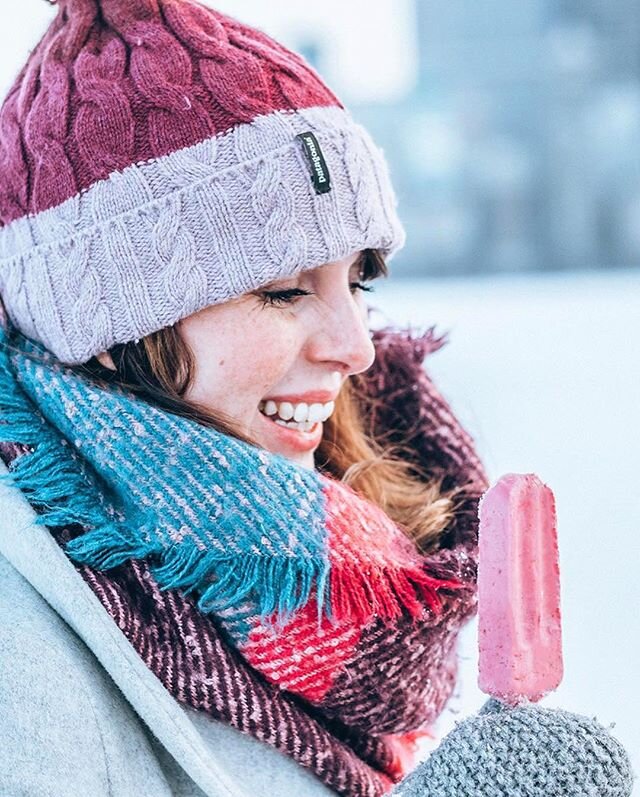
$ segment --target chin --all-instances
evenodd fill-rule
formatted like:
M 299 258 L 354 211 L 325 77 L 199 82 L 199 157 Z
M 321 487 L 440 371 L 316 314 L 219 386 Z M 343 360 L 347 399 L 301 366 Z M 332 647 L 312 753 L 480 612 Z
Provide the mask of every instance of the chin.
M 315 461 L 313 452 L 306 452 L 299 454 L 282 454 L 288 459 L 300 466 L 311 470 L 315 469 Z

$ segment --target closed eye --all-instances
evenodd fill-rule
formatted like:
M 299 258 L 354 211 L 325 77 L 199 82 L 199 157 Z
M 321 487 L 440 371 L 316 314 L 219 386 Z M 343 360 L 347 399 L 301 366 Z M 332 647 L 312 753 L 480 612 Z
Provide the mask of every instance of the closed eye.
M 264 291 L 259 294 L 264 306 L 265 305 L 273 305 L 290 303 L 301 296 L 307 296 L 312 295 L 312 292 L 297 288 L 278 291 Z
M 353 290 L 355 289 L 368 292 L 373 292 L 375 288 L 362 282 L 351 283 L 351 289 Z
M 298 288 L 276 291 L 264 291 L 259 294 L 264 305 L 279 305 L 291 303 L 301 296 L 308 296 L 313 295 L 313 292 Z M 374 291 L 374 288 L 361 282 L 356 282 L 349 285 L 352 291 L 358 290 L 370 292 Z

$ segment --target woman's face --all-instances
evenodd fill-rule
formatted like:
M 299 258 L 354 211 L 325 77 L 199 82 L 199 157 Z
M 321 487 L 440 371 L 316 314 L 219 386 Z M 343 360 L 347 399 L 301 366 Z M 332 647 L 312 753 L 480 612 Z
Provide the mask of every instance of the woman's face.
M 261 446 L 274 453 L 279 453 L 305 467 L 314 468 L 314 453 L 322 439 L 322 426 L 343 383 L 349 375 L 368 370 L 376 355 L 368 330 L 366 305 L 361 280 L 361 252 L 341 260 L 326 264 L 293 277 L 275 281 L 236 299 L 208 307 L 179 321 L 176 326 L 196 358 L 195 378 L 184 397 L 214 411 L 225 413 Z M 315 404 L 307 424 L 297 423 L 308 417 L 306 410 Z

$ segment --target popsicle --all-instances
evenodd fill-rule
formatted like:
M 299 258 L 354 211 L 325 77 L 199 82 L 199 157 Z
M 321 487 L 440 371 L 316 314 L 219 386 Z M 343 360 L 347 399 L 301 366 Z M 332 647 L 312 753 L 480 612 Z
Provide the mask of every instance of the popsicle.
M 529 701 L 535 702 L 559 686 L 563 673 L 560 606 L 560 587 L 555 500 L 552 490 L 533 473 L 523 474 L 510 473 L 501 477 L 480 499 L 479 509 L 478 610 L 479 677 L 477 683 L 483 692 L 513 706 Z

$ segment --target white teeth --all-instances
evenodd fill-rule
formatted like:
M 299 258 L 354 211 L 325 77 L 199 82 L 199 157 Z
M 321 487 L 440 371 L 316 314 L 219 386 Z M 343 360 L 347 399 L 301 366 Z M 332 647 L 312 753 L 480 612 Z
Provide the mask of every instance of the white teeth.
M 323 405 L 324 411 L 323 416 L 321 419 L 324 423 L 333 412 L 335 407 L 335 403 L 336 402 L 332 401 L 327 404 Z
M 310 422 L 312 424 L 319 421 L 323 422 L 327 420 L 334 410 L 336 403 L 332 401 L 324 404 L 318 402 L 310 405 L 304 402 L 295 405 L 290 402 L 282 402 L 278 404 L 271 399 L 261 403 L 259 408 L 262 413 L 270 417 L 275 421 L 274 415 L 284 421 L 288 421 L 300 423 Z
M 275 419 L 275 423 L 282 426 L 295 429 L 299 431 L 308 432 L 312 430 L 317 422 L 305 421 L 301 423 L 293 421 L 284 421 L 278 418 L 279 419 Z
M 275 414 L 279 411 L 277 405 L 273 400 L 269 400 L 265 403 L 264 412 L 265 414 L 270 416 Z
M 323 404 L 319 403 L 314 403 L 309 406 L 308 411 L 308 420 L 314 422 L 324 420 L 325 409 Z

